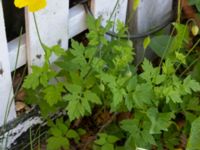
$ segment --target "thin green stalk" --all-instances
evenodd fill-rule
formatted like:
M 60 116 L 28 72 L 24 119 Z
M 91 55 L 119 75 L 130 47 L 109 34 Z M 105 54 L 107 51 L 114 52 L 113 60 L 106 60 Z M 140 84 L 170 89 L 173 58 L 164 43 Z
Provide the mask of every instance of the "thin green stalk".
M 20 49 L 22 37 L 22 34 L 23 28 L 21 28 L 20 33 L 18 44 L 17 52 L 17 56 L 15 61 L 14 74 L 13 72 L 12 83 L 14 80 L 16 75 L 16 71 L 18 62 Z M 9 100 L 6 107 L 6 110 L 4 118 L 4 126 L 6 124 L 10 110 L 12 102 L 13 102 L 12 100 L 12 98 L 10 102 L 10 98 L 12 97 L 10 97 L 13 90 L 11 87 L 9 94 Z
M 36 32 L 38 36 L 39 41 L 43 49 L 44 50 L 45 50 L 44 46 L 42 42 L 39 30 L 38 25 L 36 18 L 35 13 L 33 13 L 33 17 L 35 26 L 36 28 Z
M 36 137 L 37 138 L 32 139 L 32 143 L 33 143 L 37 140 L 39 139 L 44 135 L 48 133 L 48 131 L 45 131 L 43 132 Z M 27 149 L 25 148 L 29 147 L 30 143 L 29 143 L 25 145 L 24 144 L 23 149 Z
M 174 26 L 172 32 L 173 33 L 171 33 L 169 41 L 163 55 L 161 58 L 161 60 L 159 66 L 160 67 L 165 56 L 168 48 L 169 48 L 169 44 L 171 40 L 173 34 L 175 30 Z M 177 14 L 177 18 L 176 22 L 180 23 L 181 11 L 181 0 L 178 0 L 178 7 Z M 187 20 L 186 26 L 188 24 L 190 20 L 188 22 Z M 184 33 L 186 30 L 185 28 Z
M 91 64 L 94 58 L 95 55 L 98 51 L 101 51 L 100 44 L 97 49 L 96 53 L 92 57 L 89 63 Z M 90 69 L 88 70 L 87 74 L 83 77 L 84 80 L 88 77 L 92 70 L 92 67 L 90 67 Z M 95 66 L 100 62 L 100 60 L 98 60 Z M 101 54 L 101 55 L 103 55 Z M 103 57 L 101 56 L 101 57 Z
M 116 4 L 115 4 L 114 9 L 112 11 L 111 15 L 110 16 L 108 20 L 108 22 L 111 21 L 113 15 L 119 3 L 119 0 L 117 0 Z M 84 77 L 85 80 L 89 75 L 91 73 L 92 70 L 92 68 L 89 69 L 88 73 Z M 98 51 L 101 51 L 101 48 L 100 47 L 101 45 L 98 46 L 98 50 L 97 50 L 97 53 Z M 94 56 L 92 58 L 90 62 L 92 62 L 93 59 L 94 59 Z M 97 61 L 96 65 L 101 61 Z M 102 43 L 99 41 L 100 43 Z M 103 55 L 105 55 L 105 53 Z M 107 53 L 107 52 L 106 52 Z M 102 56 L 101 56 L 102 57 Z
M 26 71 L 27 67 L 28 66 L 26 66 L 23 71 L 21 80 L 20 80 L 18 85 L 16 89 L 16 92 L 15 92 L 13 97 L 11 98 L 11 102 L 9 106 L 10 109 L 12 104 L 14 100 L 14 99 L 17 95 L 18 92 L 20 88 L 20 86 L 22 83 L 23 79 L 25 76 Z M 5 146 L 7 146 L 8 138 L 9 137 L 6 137 Z M 10 111 L 11 110 L 9 110 L 8 115 Z M 4 125 L 4 127 L 5 127 L 5 126 Z M 9 132 L 8 133 L 9 135 Z
M 9 94 L 8 102 L 6 108 L 6 110 L 4 118 L 3 128 L 7 127 L 6 126 L 7 121 L 10 111 L 11 106 L 14 100 L 14 96 L 15 97 L 14 95 L 11 99 L 11 94 L 13 90 L 11 87 Z M 22 34 L 23 28 L 21 28 L 20 33 L 18 44 L 17 55 L 15 63 L 14 73 L 13 76 L 12 81 L 15 79 L 17 66 L 18 61 L 19 57 L 20 46 L 21 44 Z M 5 137 L 5 147 L 7 146 L 8 138 L 9 137 Z M 15 94 L 19 91 L 17 89 L 16 92 L 13 94 L 17 95 Z
M 19 42 L 18 41 L 17 55 L 15 62 L 15 68 L 14 66 L 15 69 L 13 74 L 13 78 L 12 81 L 14 81 L 16 75 L 16 71 L 18 62 L 20 49 L 22 38 L 23 26 L 20 31 Z
M 113 10 L 112 11 L 108 21 L 111 21 L 112 16 L 113 16 L 116 9 L 119 3 L 119 0 L 117 0 L 116 4 L 115 5 Z
M 137 71 L 139 66 L 143 61 L 145 57 L 146 49 L 148 48 L 145 48 L 142 55 L 140 62 L 136 65 L 136 71 Z
M 13 90 L 12 89 L 11 87 L 9 94 L 10 92 L 9 96 L 8 100 L 9 98 L 9 100 L 6 107 L 6 113 L 5 111 L 4 121 L 3 128 L 7 127 L 6 126 L 6 123 L 9 115 L 11 106 L 14 100 L 13 96 L 11 99 L 11 94 Z M 21 40 L 23 28 L 21 28 L 20 33 L 18 45 L 17 54 L 15 65 L 14 74 L 12 80 L 12 82 L 15 78 L 17 66 L 19 55 L 20 48 L 21 42 Z M 7 138 L 6 136 L 5 146 L 6 148 L 7 144 L 8 136 Z M 16 92 L 18 92 L 17 89 Z
M 29 131 L 29 135 L 30 145 L 30 150 L 33 150 L 33 146 L 32 135 L 32 129 L 30 127 Z
M 161 58 L 159 65 L 160 68 L 162 63 L 164 59 L 164 58 L 167 53 L 167 51 L 170 45 L 170 41 L 172 40 L 172 35 L 174 34 L 175 30 L 174 26 L 170 35 L 170 37 L 168 41 L 167 45 Z
M 190 21 L 191 22 L 195 23 L 194 19 L 191 19 L 187 20 L 187 21 L 185 26 L 189 26 Z M 179 47 L 177 51 L 179 52 L 181 48 L 181 44 L 179 44 Z M 183 32 L 183 35 L 185 35 L 185 33 L 187 29 L 186 27 Z M 181 40 L 182 41 L 184 41 L 184 36 L 183 36 Z
M 181 77 L 194 65 L 200 58 L 200 56 L 196 58 L 185 70 L 181 73 L 180 77 Z
M 115 10 L 116 10 L 119 3 L 119 0 L 117 0 L 116 4 L 115 5 L 113 10 L 112 11 L 110 16 L 109 17 L 108 22 L 110 22 L 115 12 Z M 112 30 L 114 33 L 114 27 L 113 25 Z M 115 21 L 116 16 L 114 19 Z M 113 38 L 112 36 L 111 39 Z
M 181 18 L 180 20 L 181 16 L 181 0 L 178 0 L 178 4 L 177 17 L 177 22 L 180 23 L 180 22 Z
M 42 149 L 41 148 L 41 142 L 40 135 L 41 133 L 39 129 L 39 133 L 38 144 L 38 150 Z
M 186 56 L 186 59 L 190 54 L 196 47 L 196 45 L 197 47 L 200 42 L 200 39 L 199 39 L 188 52 Z M 176 68 L 175 71 L 177 71 L 181 65 L 180 62 L 179 64 Z

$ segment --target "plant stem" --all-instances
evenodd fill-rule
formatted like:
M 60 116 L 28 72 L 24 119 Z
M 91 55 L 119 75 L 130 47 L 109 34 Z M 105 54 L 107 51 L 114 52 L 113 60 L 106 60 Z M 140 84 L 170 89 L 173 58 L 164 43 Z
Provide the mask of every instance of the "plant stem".
M 14 75 L 13 73 L 12 82 L 13 82 L 15 78 L 16 74 L 17 65 L 19 57 L 20 46 L 21 44 L 22 34 L 23 28 L 21 28 L 20 33 L 18 44 L 17 52 L 17 56 L 15 62 Z M 6 124 L 10 110 L 13 100 L 11 98 L 11 94 L 13 90 L 11 87 L 9 94 L 8 102 L 6 108 L 6 110 L 4 118 L 4 126 Z
M 36 18 L 35 12 L 34 14 L 33 12 L 34 25 L 35 23 L 36 30 L 38 37 L 40 43 L 43 49 L 44 50 L 45 50 L 44 46 L 42 42 L 39 30 L 38 25 Z
M 178 4 L 177 17 L 177 22 L 180 23 L 181 11 L 181 0 L 178 0 Z
M 200 56 L 196 58 L 185 70 L 181 73 L 180 77 L 181 77 L 194 65 L 200 58 Z
M 30 150 L 33 150 L 33 146 L 32 135 L 32 129 L 30 127 L 29 131 L 29 135 L 30 145 Z
M 168 41 L 167 45 L 162 56 L 159 64 L 159 68 L 160 68 L 165 56 L 166 55 L 170 45 L 170 41 L 172 40 L 172 35 L 174 34 L 175 30 L 174 26 L 170 35 L 170 37 Z
M 186 59 L 194 49 L 197 45 L 198 47 L 199 42 L 200 44 L 200 39 L 199 39 L 188 52 L 186 56 Z M 179 65 L 176 67 L 175 72 L 178 70 L 181 65 L 179 62 Z

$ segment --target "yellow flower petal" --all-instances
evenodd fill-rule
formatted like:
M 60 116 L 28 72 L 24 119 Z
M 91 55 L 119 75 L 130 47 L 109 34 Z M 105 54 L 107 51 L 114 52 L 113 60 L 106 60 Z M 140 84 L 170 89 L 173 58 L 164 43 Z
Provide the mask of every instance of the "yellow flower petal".
M 15 6 L 19 8 L 26 7 L 28 4 L 28 0 L 15 0 L 14 3 Z
M 30 12 L 34 12 L 39 10 L 43 8 L 47 5 L 46 0 L 29 0 L 28 7 L 30 8 L 28 8 Z

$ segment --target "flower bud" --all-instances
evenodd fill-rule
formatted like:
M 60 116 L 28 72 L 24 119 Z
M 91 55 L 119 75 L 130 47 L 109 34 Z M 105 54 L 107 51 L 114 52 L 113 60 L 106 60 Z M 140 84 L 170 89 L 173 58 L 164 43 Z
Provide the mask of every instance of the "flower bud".
M 193 25 L 191 29 L 191 31 L 193 35 L 193 36 L 197 36 L 197 35 L 199 32 L 199 27 L 197 25 Z

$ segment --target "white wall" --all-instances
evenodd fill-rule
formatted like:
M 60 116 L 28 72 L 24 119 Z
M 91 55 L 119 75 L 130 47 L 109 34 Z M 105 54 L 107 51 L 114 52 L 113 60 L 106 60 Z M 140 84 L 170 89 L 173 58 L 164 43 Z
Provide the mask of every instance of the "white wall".
M 164 22 L 169 19 L 173 4 L 173 0 L 140 0 L 140 3 L 129 24 L 130 28 L 130 33 L 133 34 L 144 33 L 155 27 L 156 27 L 160 25 Z M 136 53 L 137 53 L 136 62 L 140 62 L 141 61 L 141 57 L 143 53 L 144 49 L 143 48 L 143 39 L 139 40 L 137 40 L 135 41 Z M 128 11 L 130 15 L 132 12 L 132 6 L 134 2 L 134 0 L 129 0 L 129 9 Z M 153 57 L 152 52 L 148 50 L 147 51 L 147 55 L 149 55 L 149 57 Z
M 0 74 L 0 126 L 3 125 L 3 124 L 5 120 L 5 114 L 8 109 L 7 110 L 7 106 L 10 106 L 10 112 L 8 118 L 8 120 L 14 119 L 16 116 L 15 110 L 14 107 L 14 103 L 10 104 L 13 97 L 13 92 L 11 79 L 10 68 L 9 57 L 7 43 L 5 32 L 4 20 L 3 18 L 2 5 L 2 1 L 0 1 L 0 71 L 1 69 Z

